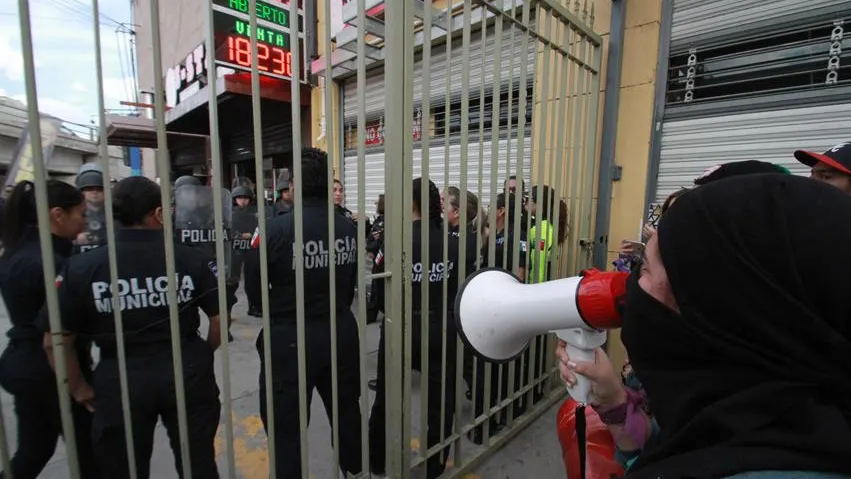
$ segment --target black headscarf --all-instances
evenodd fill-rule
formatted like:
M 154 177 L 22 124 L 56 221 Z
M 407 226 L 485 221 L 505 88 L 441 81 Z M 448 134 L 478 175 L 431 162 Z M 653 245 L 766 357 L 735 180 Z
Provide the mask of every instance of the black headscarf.
M 841 250 L 851 243 L 851 197 L 831 186 L 789 174 L 744 175 L 715 182 L 682 195 L 662 219 L 658 232 L 660 252 L 680 313 L 675 313 L 642 291 L 634 276 L 630 283 L 623 333 L 631 363 L 645 388 L 661 431 L 658 439 L 648 444 L 630 471 L 629 478 L 715 478 L 747 471 L 794 470 L 851 473 L 851 275 Z

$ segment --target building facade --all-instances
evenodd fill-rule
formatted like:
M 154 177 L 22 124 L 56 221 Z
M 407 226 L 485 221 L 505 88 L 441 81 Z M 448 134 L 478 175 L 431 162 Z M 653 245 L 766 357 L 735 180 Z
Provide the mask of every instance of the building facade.
M 263 162 L 267 187 L 272 188 L 276 177 L 275 170 L 292 165 L 292 108 L 301 108 L 303 143 L 311 145 L 311 80 L 306 61 L 316 50 L 314 28 L 316 21 L 315 2 L 299 2 L 299 18 L 291 24 L 297 24 L 300 32 L 301 65 L 293 65 L 290 47 L 290 19 L 289 2 L 277 1 L 267 2 L 258 20 L 257 32 L 251 33 L 247 1 L 220 1 L 189 0 L 159 5 L 161 68 L 165 90 L 166 121 L 169 138 L 169 152 L 173 177 L 188 174 L 210 178 L 212 173 L 209 100 L 211 82 L 215 81 L 218 109 L 219 144 L 224 169 L 223 184 L 227 186 L 234 176 L 255 177 L 250 67 L 250 39 L 253 34 L 258 39 L 258 55 L 261 74 L 261 106 L 263 130 Z M 151 6 L 149 0 L 133 0 L 133 11 L 137 39 L 138 77 L 143 103 L 153 104 L 155 89 L 154 48 L 151 27 Z M 146 174 L 157 177 L 153 149 L 143 152 Z M 208 13 L 212 3 L 213 10 L 214 51 L 208 51 Z M 292 99 L 290 81 L 294 78 L 301 82 L 301 98 Z M 216 72 L 208 72 L 209 55 L 216 55 Z M 149 138 L 147 142 L 151 147 L 157 144 Z M 150 118 L 153 109 L 146 108 Z

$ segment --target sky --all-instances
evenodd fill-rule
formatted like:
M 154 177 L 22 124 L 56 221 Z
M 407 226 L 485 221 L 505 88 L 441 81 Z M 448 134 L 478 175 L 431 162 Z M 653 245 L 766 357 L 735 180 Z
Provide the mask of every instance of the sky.
M 40 111 L 70 122 L 90 125 L 93 119 L 97 123 L 98 105 L 91 0 L 29 0 L 39 105 Z M 129 57 L 129 34 L 116 35 L 117 23 L 123 23 L 132 28 L 130 0 L 100 0 L 101 22 L 101 49 L 103 57 L 104 96 L 106 109 L 128 109 L 118 103 L 123 100 L 133 101 L 134 90 Z M 27 103 L 23 69 L 22 45 L 17 0 L 0 0 L 0 94 Z

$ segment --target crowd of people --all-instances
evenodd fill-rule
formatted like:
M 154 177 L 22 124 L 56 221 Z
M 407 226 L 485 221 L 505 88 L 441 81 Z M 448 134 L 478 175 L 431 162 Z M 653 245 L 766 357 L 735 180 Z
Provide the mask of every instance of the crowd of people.
M 345 208 L 343 184 L 335 180 L 332 194 L 326 183 L 329 165 L 326 153 L 307 147 L 302 152 L 300 185 L 285 169 L 277 180 L 277 199 L 267 210 L 265 241 L 261 243 L 255 231 L 257 214 L 254 186 L 240 177 L 231 192 L 228 264 L 216 263 L 212 191 L 195 177 L 183 176 L 174 181 L 174 203 L 163 206 L 160 185 L 142 176 L 123 179 L 111 188 L 116 237 L 106 238 L 103 177 L 96 166 L 86 164 L 74 185 L 53 181 L 46 183 L 62 333 L 51 335 L 37 220 L 34 184 L 21 181 L 6 198 L 0 269 L 0 288 L 12 322 L 9 345 L 0 359 L 0 385 L 14 396 L 18 425 L 18 446 L 8 472 L 17 478 L 37 477 L 48 462 L 63 431 L 55 371 L 60 350 L 66 364 L 80 471 L 83 477 L 129 478 L 132 462 L 137 477 L 149 477 L 155 425 L 161 419 L 170 439 L 178 472 L 183 478 L 169 306 L 176 301 L 192 477 L 218 478 L 213 445 L 221 409 L 212 356 L 228 330 L 242 275 L 250 315 L 261 316 L 261 290 L 270 289 L 270 327 L 257 335 L 259 412 L 265 427 L 275 426 L 276 477 L 299 477 L 301 473 L 299 405 L 299 354 L 305 355 L 307 402 L 315 389 L 332 414 L 332 367 L 336 367 L 340 467 L 345 473 L 385 472 L 385 322 L 379 326 L 378 371 L 369 384 L 376 394 L 369 420 L 369 464 L 361 464 L 360 332 L 352 308 L 356 288 L 359 245 L 363 245 L 377 274 L 384 269 L 384 196 L 379 196 L 372 221 Z M 553 244 L 565 240 L 567 208 L 547 186 L 527 196 L 511 177 L 488 215 L 473 193 L 463 194 L 456 186 L 440 192 L 434 183 L 417 177 L 411 185 L 413 234 L 410 249 L 413 369 L 428 370 L 427 445 L 432 448 L 452 435 L 456 405 L 455 375 L 461 367 L 477 416 L 529 382 L 527 368 L 516 367 L 514 391 L 494 386 L 488 402 L 482 393 L 485 366 L 466 351 L 464 364 L 455 364 L 457 341 L 453 297 L 464 277 L 484 265 L 510 266 L 520 279 L 550 277 Z M 380 321 L 384 314 L 385 282 L 379 278 L 369 287 L 368 322 Z M 167 274 L 163 224 L 169 215 L 174 219 L 175 278 Z M 427 460 L 426 477 L 435 478 L 445 471 L 450 445 L 446 445 Z M 297 187 L 301 195 L 303 252 L 294 255 L 295 233 L 294 194 Z M 470 433 L 470 440 L 481 443 L 484 426 L 494 435 L 505 420 L 504 414 Z M 298 304 L 305 305 L 305 344 L 298 344 L 296 320 Z M 123 403 L 119 356 L 126 357 L 126 383 L 132 404 Z M 117 290 L 112 284 L 107 239 L 117 252 Z M 217 275 L 226 274 L 226 310 L 219 310 Z M 540 254 L 529 254 L 526 237 L 541 236 Z M 295 287 L 299 262 L 304 275 L 304 296 L 299 298 Z M 328 195 L 333 199 L 334 238 L 329 238 Z M 330 249 L 334 248 L 335 284 L 329 289 Z M 261 284 L 260 256 L 268 262 L 268 285 Z M 507 379 L 508 367 L 493 366 L 494 380 Z M 133 458 L 127 457 L 126 428 L 132 428 Z M 200 334 L 201 311 L 210 321 L 205 338 Z M 336 318 L 337 344 L 331 345 L 331 318 Z M 523 398 L 513 405 L 515 415 L 527 408 Z M 267 416 L 267 396 L 274 401 L 274 417 Z M 366 221 L 366 238 L 358 234 L 358 221 Z M 541 399 L 543 386 L 537 386 L 533 401 Z M 336 348 L 337 364 L 331 364 L 332 347 Z M 272 348 L 266 355 L 267 335 Z
M 180 214 L 181 204 L 163 205 L 160 185 L 141 176 L 122 179 L 112 190 L 118 282 L 113 286 L 106 237 L 93 232 L 104 220 L 94 214 L 104 191 L 93 170 L 80 175 L 76 186 L 50 180 L 46 185 L 53 255 L 62 331 L 51 335 L 36 209 L 35 184 L 19 182 L 4 201 L 0 287 L 12 324 L 9 344 L 0 359 L 0 385 L 14 396 L 19 444 L 8 471 L 17 478 L 36 478 L 48 462 L 63 431 L 55 373 L 57 354 L 64 354 L 80 470 L 83 477 L 129 478 L 131 461 L 139 478 L 149 477 L 154 428 L 162 419 L 174 452 L 177 471 L 183 478 L 172 345 L 180 343 L 192 478 L 218 478 L 214 442 L 221 412 L 213 359 L 230 319 L 241 274 L 251 315 L 259 315 L 261 292 L 269 288 L 269 326 L 257 335 L 259 410 L 265 428 L 275 428 L 275 477 L 300 477 L 302 471 L 299 408 L 299 357 L 303 355 L 308 404 L 315 388 L 329 413 L 338 413 L 340 467 L 345 473 L 385 472 L 386 418 L 385 322 L 379 325 L 378 371 L 370 384 L 376 395 L 368 422 L 369 464 L 362 464 L 360 393 L 360 330 L 352 310 L 358 275 L 358 252 L 363 244 L 377 274 L 384 269 L 384 197 L 379 197 L 365 238 L 358 233 L 358 222 L 368 220 L 345 208 L 341 182 L 329 192 L 327 154 L 309 147 L 302 150 L 300 184 L 286 170 L 278 180 L 278 200 L 270 210 L 263 242 L 251 231 L 238 231 L 240 259 L 220 266 L 209 250 L 174 237 L 175 277 L 167 273 L 163 218 Z M 780 166 L 759 162 L 740 162 L 709 170 L 690 188 L 671 195 L 657 227 L 648 228 L 642 242 L 629 242 L 616 267 L 631 270 L 622 331 L 631 370 L 619 379 L 603 349 L 592 363 L 573 362 L 561 343 L 556 351 L 563 380 L 572 385 L 579 373 L 592 381 L 592 407 L 608 427 L 629 477 L 670 477 L 743 478 L 745 473 L 764 472 L 764 477 L 830 479 L 851 473 L 851 396 L 847 281 L 832 249 L 851 240 L 846 220 L 851 213 L 851 142 L 822 153 L 796 152 L 796 158 L 811 168 L 811 179 L 793 176 Z M 463 364 L 456 364 L 457 332 L 454 317 L 454 295 L 465 276 L 484 266 L 498 266 L 533 284 L 554 277 L 554 247 L 564 242 L 569 230 L 567 207 L 547 185 L 533 187 L 527 196 L 522 180 L 509 178 L 487 213 L 475 195 L 450 186 L 441 193 L 433 182 L 418 177 L 411 183 L 410 318 L 412 368 L 428 371 L 427 447 L 432 449 L 452 435 L 456 405 L 455 376 L 460 368 L 476 417 L 530 383 L 529 368 L 492 367 L 490 397 L 482 394 L 486 365 L 465 351 Z M 386 298 L 400 294 L 379 277 L 370 288 L 367 322 L 381 321 Z M 426 462 L 426 478 L 435 479 L 446 470 L 449 445 L 432 452 Z M 474 443 L 504 427 L 507 409 L 468 433 Z M 232 191 L 234 213 L 248 212 L 257 195 L 241 183 Z M 515 416 L 543 397 L 543 384 L 509 404 Z M 227 311 L 219 311 L 218 274 L 227 273 Z M 534 377 L 544 372 L 544 357 L 527 354 L 517 361 L 533 362 Z M 304 344 L 299 342 L 296 320 L 301 304 L 305 319 Z M 297 225 L 293 202 L 295 190 L 300 194 L 303 224 Z M 169 307 L 177 307 L 179 337 L 173 339 Z M 267 258 L 268 283 L 261 282 L 260 257 Z M 126 427 L 132 427 L 133 461 L 127 452 Z M 133 403 L 124 405 L 120 385 L 125 380 Z M 200 336 L 201 311 L 210 321 L 206 337 Z M 303 271 L 303 297 L 297 291 L 296 271 Z M 337 344 L 331 345 L 331 318 L 336 319 Z M 332 256 L 336 270 L 334 288 L 329 287 Z M 267 416 L 267 397 L 273 398 L 274 417 Z M 300 228 L 303 251 L 293 250 Z M 91 346 L 101 351 L 95 368 Z M 329 216 L 329 193 L 336 204 Z M 542 336 L 537 351 L 548 349 Z M 178 179 L 177 190 L 191 185 Z

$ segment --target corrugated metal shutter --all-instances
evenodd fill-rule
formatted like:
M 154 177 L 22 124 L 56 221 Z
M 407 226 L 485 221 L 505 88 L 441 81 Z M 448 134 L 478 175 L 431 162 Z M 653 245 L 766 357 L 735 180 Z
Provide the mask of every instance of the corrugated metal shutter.
M 490 26 L 484 47 L 482 43 L 481 34 L 473 33 L 470 43 L 470 94 L 478 94 L 483 79 L 486 86 L 492 85 L 494 78 L 494 68 L 493 61 L 496 43 L 493 26 Z M 501 79 L 506 83 L 509 76 L 509 67 L 513 65 L 513 78 L 516 86 L 521 74 L 521 50 L 520 31 L 515 31 L 513 44 L 511 40 L 511 28 L 503 28 L 502 65 Z M 430 88 L 432 101 L 438 101 L 444 97 L 446 89 L 447 65 L 446 44 L 432 47 Z M 382 67 L 367 72 L 365 108 L 368 116 L 374 116 L 383 112 L 385 99 L 384 71 Z M 461 78 L 463 62 L 461 52 L 462 42 L 460 38 L 452 41 L 452 61 L 451 65 L 452 93 L 460 95 L 462 85 Z M 346 79 L 344 87 L 344 117 L 352 122 L 357 116 L 357 76 Z M 414 66 L 413 79 L 413 94 L 415 103 L 421 102 L 423 87 L 422 65 L 419 54 Z M 528 44 L 528 53 L 525 57 L 528 63 L 527 72 L 527 80 L 531 80 L 534 74 L 535 52 L 538 42 L 531 38 Z M 483 54 L 486 58 L 484 75 L 480 74 Z
M 655 197 L 657 202 L 661 202 L 676 189 L 693 185 L 693 180 L 711 166 L 732 161 L 757 160 L 779 163 L 798 174 L 808 174 L 808 168 L 796 161 L 792 155 L 795 150 L 802 149 L 823 152 L 843 141 L 848 141 L 851 130 L 851 103 L 844 104 L 770 111 L 667 122 L 663 124 L 658 182 Z
M 680 0 L 675 0 L 671 37 L 672 44 L 681 45 L 696 38 L 705 43 L 712 37 L 717 37 L 732 28 L 739 32 L 750 29 L 769 22 L 775 25 L 794 21 L 798 16 L 819 10 L 841 12 L 851 10 L 851 1 L 846 0 Z
M 375 213 L 374 202 L 385 189 L 384 174 L 384 152 L 366 154 L 365 161 L 365 183 L 366 213 L 371 216 Z M 344 158 L 344 177 L 346 204 L 348 208 L 354 210 L 357 206 L 358 183 L 357 172 L 357 155 Z M 445 177 L 446 155 L 445 146 L 441 145 L 431 147 L 429 151 L 429 177 L 442 191 L 445 187 Z M 468 147 L 468 190 L 478 195 L 479 141 L 471 141 Z M 484 172 L 481 200 L 483 205 L 489 204 L 491 191 L 490 175 L 493 149 L 491 141 L 484 141 L 482 160 Z M 460 186 L 461 160 L 461 144 L 450 144 L 449 149 L 449 186 Z M 509 140 L 499 140 L 499 159 L 497 192 L 501 191 L 501 187 L 506 177 L 506 167 L 509 145 Z M 422 149 L 414 149 L 413 177 L 420 177 L 423 154 Z M 511 140 L 512 173 L 516 166 L 517 138 Z M 527 153 L 531 144 L 531 137 L 527 137 L 523 140 Z M 530 184 L 528 169 L 524 179 Z

